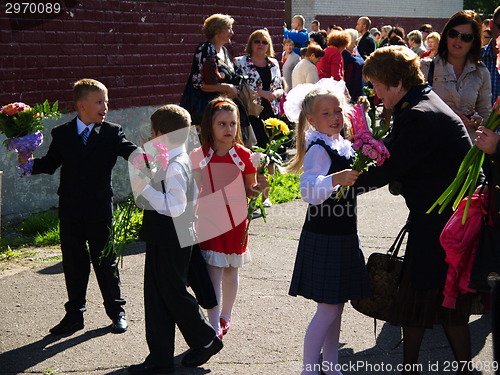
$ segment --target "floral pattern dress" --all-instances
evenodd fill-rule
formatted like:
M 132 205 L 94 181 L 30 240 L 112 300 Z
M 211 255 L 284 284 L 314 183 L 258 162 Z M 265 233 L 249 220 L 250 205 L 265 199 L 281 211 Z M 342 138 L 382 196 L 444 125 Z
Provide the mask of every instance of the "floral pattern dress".
M 251 89 L 256 92 L 263 89 L 263 82 L 257 68 L 249 55 L 246 55 L 235 58 L 234 61 L 236 71 L 239 75 L 248 77 L 247 81 Z M 283 92 L 282 79 L 278 61 L 276 59 L 268 57 L 266 61 L 271 72 L 271 80 L 270 91 L 275 92 L 279 98 Z M 275 116 L 279 114 L 279 99 L 274 99 L 271 103 L 272 110 Z M 257 96 L 256 100 L 257 104 L 262 104 L 262 98 Z
M 206 84 L 229 83 L 238 84 L 234 82 L 236 74 L 234 65 L 227 49 L 223 46 L 222 49 L 224 57 L 222 60 L 218 55 L 215 47 L 211 42 L 207 41 L 198 45 L 194 54 L 192 83 L 196 89 L 200 89 L 204 83 Z

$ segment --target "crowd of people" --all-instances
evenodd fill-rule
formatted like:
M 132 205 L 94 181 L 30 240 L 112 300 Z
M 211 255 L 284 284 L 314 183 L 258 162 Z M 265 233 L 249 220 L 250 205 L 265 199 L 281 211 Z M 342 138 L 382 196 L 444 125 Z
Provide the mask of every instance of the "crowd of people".
M 333 212 L 338 204 L 356 204 L 356 191 L 397 184 L 410 210 L 408 221 L 409 238 L 401 284 L 390 322 L 403 327 L 404 365 L 416 365 L 425 329 L 437 323 L 443 326 L 457 361 L 471 361 L 470 336 L 468 324 L 473 299 L 468 293 L 458 298 L 456 309 L 450 310 L 441 306 L 448 265 L 445 260 L 445 254 L 438 237 L 453 211 L 430 215 L 425 212 L 452 180 L 461 161 L 474 142 L 495 161 L 500 136 L 485 129 L 483 125 L 499 92 L 500 78 L 494 62 L 498 52 L 495 41 L 500 34 L 500 7 L 485 24 L 474 11 L 461 11 L 451 16 L 441 32 L 434 31 L 432 25 L 426 24 L 408 33 L 400 26 L 383 25 L 377 30 L 368 17 L 360 17 L 352 29 L 333 25 L 323 30 L 318 20 L 311 21 L 311 32 L 307 31 L 304 16 L 293 16 L 290 29 L 284 26 L 281 60 L 275 59 L 272 38 L 265 29 L 256 30 L 249 37 L 245 55 L 234 59 L 236 73 L 245 76 L 263 110 L 249 122 L 261 147 L 267 140 L 260 120 L 286 115 L 295 127 L 296 154 L 287 166 L 291 172 L 301 172 L 302 198 L 310 204 L 300 241 L 290 291 L 293 296 L 301 295 L 317 302 L 317 310 L 306 331 L 304 342 L 303 374 L 310 373 L 321 356 L 335 366 L 338 361 L 338 343 L 343 306 L 348 300 L 362 298 L 370 293 L 363 257 L 357 234 L 355 216 L 334 216 L 313 213 Z M 345 134 L 344 114 L 355 102 L 364 101 L 370 89 L 383 105 L 381 118 L 392 128 L 386 142 L 392 157 L 381 167 L 373 168 L 361 175 L 349 169 L 353 155 Z M 353 195 L 340 203 L 333 198 L 339 186 L 354 186 Z M 414 140 L 429 127 L 434 130 L 433 141 L 424 145 Z M 222 328 L 216 324 L 231 319 L 227 312 L 211 319 L 216 330 Z M 286 111 L 295 105 L 294 118 Z M 468 369 L 461 369 L 460 374 L 469 374 Z M 488 172 L 490 180 L 499 178 Z
M 150 353 L 143 363 L 129 367 L 129 374 L 174 373 L 175 325 L 179 328 L 191 349 L 181 360 L 185 367 L 200 366 L 223 348 L 223 338 L 230 329 L 239 283 L 238 269 L 251 260 L 247 235 L 247 199 L 262 193 L 264 206 L 269 206 L 267 177 L 257 171 L 249 146 L 265 147 L 269 140 L 263 121 L 284 115 L 295 128 L 295 154 L 287 166 L 290 172 L 301 173 L 300 188 L 304 200 L 309 204 L 298 247 L 289 294 L 316 301 L 317 308 L 304 336 L 303 374 L 318 373 L 316 365 L 321 357 L 330 364 L 327 374 L 341 374 L 337 371 L 340 327 L 345 302 L 366 297 L 371 293 L 362 249 L 357 232 L 356 199 L 358 193 L 395 183 L 409 208 L 408 227 L 409 235 L 400 286 L 389 323 L 403 327 L 404 364 L 410 368 L 417 363 L 425 329 L 441 323 L 458 363 L 471 361 L 470 333 L 468 326 L 473 294 L 461 294 L 454 310 L 441 306 L 448 265 L 438 237 L 453 211 L 449 208 L 440 214 L 425 212 L 452 181 L 461 162 L 473 143 L 486 153 L 485 179 L 489 186 L 491 225 L 500 229 L 499 200 L 500 135 L 483 127 L 493 102 L 499 97 L 500 78 L 496 65 L 497 47 L 494 41 L 500 36 L 500 6 L 485 25 L 474 11 L 460 11 L 450 17 L 440 34 L 427 24 L 406 34 L 401 27 L 384 25 L 378 31 L 368 17 L 360 17 L 352 29 L 333 25 L 323 30 L 318 20 L 311 21 L 311 33 L 306 32 L 304 16 L 293 16 L 290 30 L 284 25 L 282 58 L 276 58 L 272 38 L 267 29 L 257 29 L 249 35 L 243 56 L 231 57 L 225 45 L 231 42 L 234 19 L 228 15 L 213 14 L 202 25 L 206 40 L 196 47 L 189 83 L 205 106 L 199 124 L 201 146 L 189 154 L 187 148 L 192 114 L 178 105 L 165 105 L 151 116 L 152 147 L 167 149 L 167 164 L 130 179 L 137 203 L 146 208 L 140 236 L 146 243 L 145 291 L 146 339 Z M 83 329 L 90 255 L 114 333 L 124 333 L 128 327 L 120 291 L 116 256 L 101 259 L 112 217 L 110 174 L 118 156 L 135 161 L 143 157 L 150 168 L 146 153 L 125 138 L 120 126 L 104 121 L 108 108 L 107 88 L 97 80 L 83 79 L 73 86 L 78 117 L 52 131 L 53 139 L 46 156 L 32 160 L 19 158 L 21 164 L 31 163 L 33 174 L 52 173 L 61 166 L 60 207 L 62 252 L 68 299 L 65 318 L 51 330 L 51 334 L 63 334 Z M 384 141 L 392 156 L 384 163 L 361 174 L 351 169 L 355 152 L 345 132 L 349 124 L 345 116 L 353 104 L 364 97 L 367 87 L 380 99 L 392 129 Z M 199 254 L 196 280 L 205 284 L 200 288 L 190 282 L 197 299 L 186 289 L 195 254 Z M 348 194 L 338 199 L 336 193 L 345 186 L 352 186 Z M 246 101 L 239 95 L 245 87 L 254 95 Z M 493 286 L 493 307 L 498 299 L 498 285 Z M 458 371 L 459 375 L 473 373 L 466 366 Z M 221 220 L 214 220 L 213 212 L 222 212 Z M 493 331 L 496 349 L 498 329 Z M 207 308 L 208 320 L 200 306 Z

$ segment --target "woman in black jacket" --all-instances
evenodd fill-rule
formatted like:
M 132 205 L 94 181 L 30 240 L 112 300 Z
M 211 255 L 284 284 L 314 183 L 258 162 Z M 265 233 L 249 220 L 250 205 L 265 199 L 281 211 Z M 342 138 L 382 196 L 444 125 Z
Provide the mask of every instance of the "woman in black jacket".
M 448 265 L 445 261 L 445 252 L 439 241 L 440 233 L 452 213 L 451 209 L 445 210 L 442 214 L 426 212 L 454 178 L 461 162 L 471 146 L 465 127 L 460 119 L 426 84 L 419 67 L 419 57 L 405 46 L 391 46 L 378 49 L 364 62 L 363 77 L 372 83 L 377 95 L 383 102 L 385 107 L 393 110 L 393 127 L 386 140 L 391 156 L 382 166 L 373 168 L 359 176 L 356 185 L 360 189 L 378 188 L 388 184 L 397 185 L 409 209 L 409 233 L 401 284 L 390 323 L 403 326 L 405 374 L 418 373 L 418 356 L 425 329 L 432 328 L 435 323 L 442 324 L 457 361 L 471 361 L 470 335 L 468 327 L 471 298 L 468 294 L 458 297 L 456 309 L 447 309 L 441 306 Z M 460 375 L 469 371 L 459 371 Z

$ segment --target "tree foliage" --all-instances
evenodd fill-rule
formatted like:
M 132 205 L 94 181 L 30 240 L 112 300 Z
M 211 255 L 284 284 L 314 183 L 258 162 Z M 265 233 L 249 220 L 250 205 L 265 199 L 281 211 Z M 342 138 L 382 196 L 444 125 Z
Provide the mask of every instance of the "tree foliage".
M 464 9 L 470 9 L 475 11 L 480 14 L 482 19 L 491 18 L 496 7 L 500 5 L 497 1 L 493 0 L 464 0 Z

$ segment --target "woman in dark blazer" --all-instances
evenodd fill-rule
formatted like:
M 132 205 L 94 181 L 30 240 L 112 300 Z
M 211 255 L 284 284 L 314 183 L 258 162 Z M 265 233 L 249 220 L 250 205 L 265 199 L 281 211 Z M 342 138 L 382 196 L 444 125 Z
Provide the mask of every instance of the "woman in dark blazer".
M 442 213 L 425 213 L 452 181 L 462 160 L 471 146 L 465 127 L 459 117 L 426 85 L 419 67 L 419 57 L 405 46 L 391 46 L 378 49 L 364 62 L 363 77 L 372 83 L 374 89 L 386 108 L 393 109 L 394 117 L 393 128 L 385 140 L 391 155 L 383 166 L 372 168 L 359 176 L 356 185 L 359 189 L 377 188 L 388 184 L 397 185 L 409 209 L 409 234 L 400 289 L 393 311 L 391 323 L 402 326 L 404 341 L 404 365 L 417 365 L 421 342 L 426 328 L 432 328 L 433 324 L 442 324 L 457 361 L 471 361 L 470 337 L 468 323 L 470 312 L 470 294 L 459 296 L 456 309 L 447 309 L 441 306 L 448 266 L 445 260 L 445 252 L 439 241 L 440 233 L 453 212 L 449 208 Z M 466 370 L 458 374 L 468 374 Z M 409 371 L 403 373 L 417 373 Z

